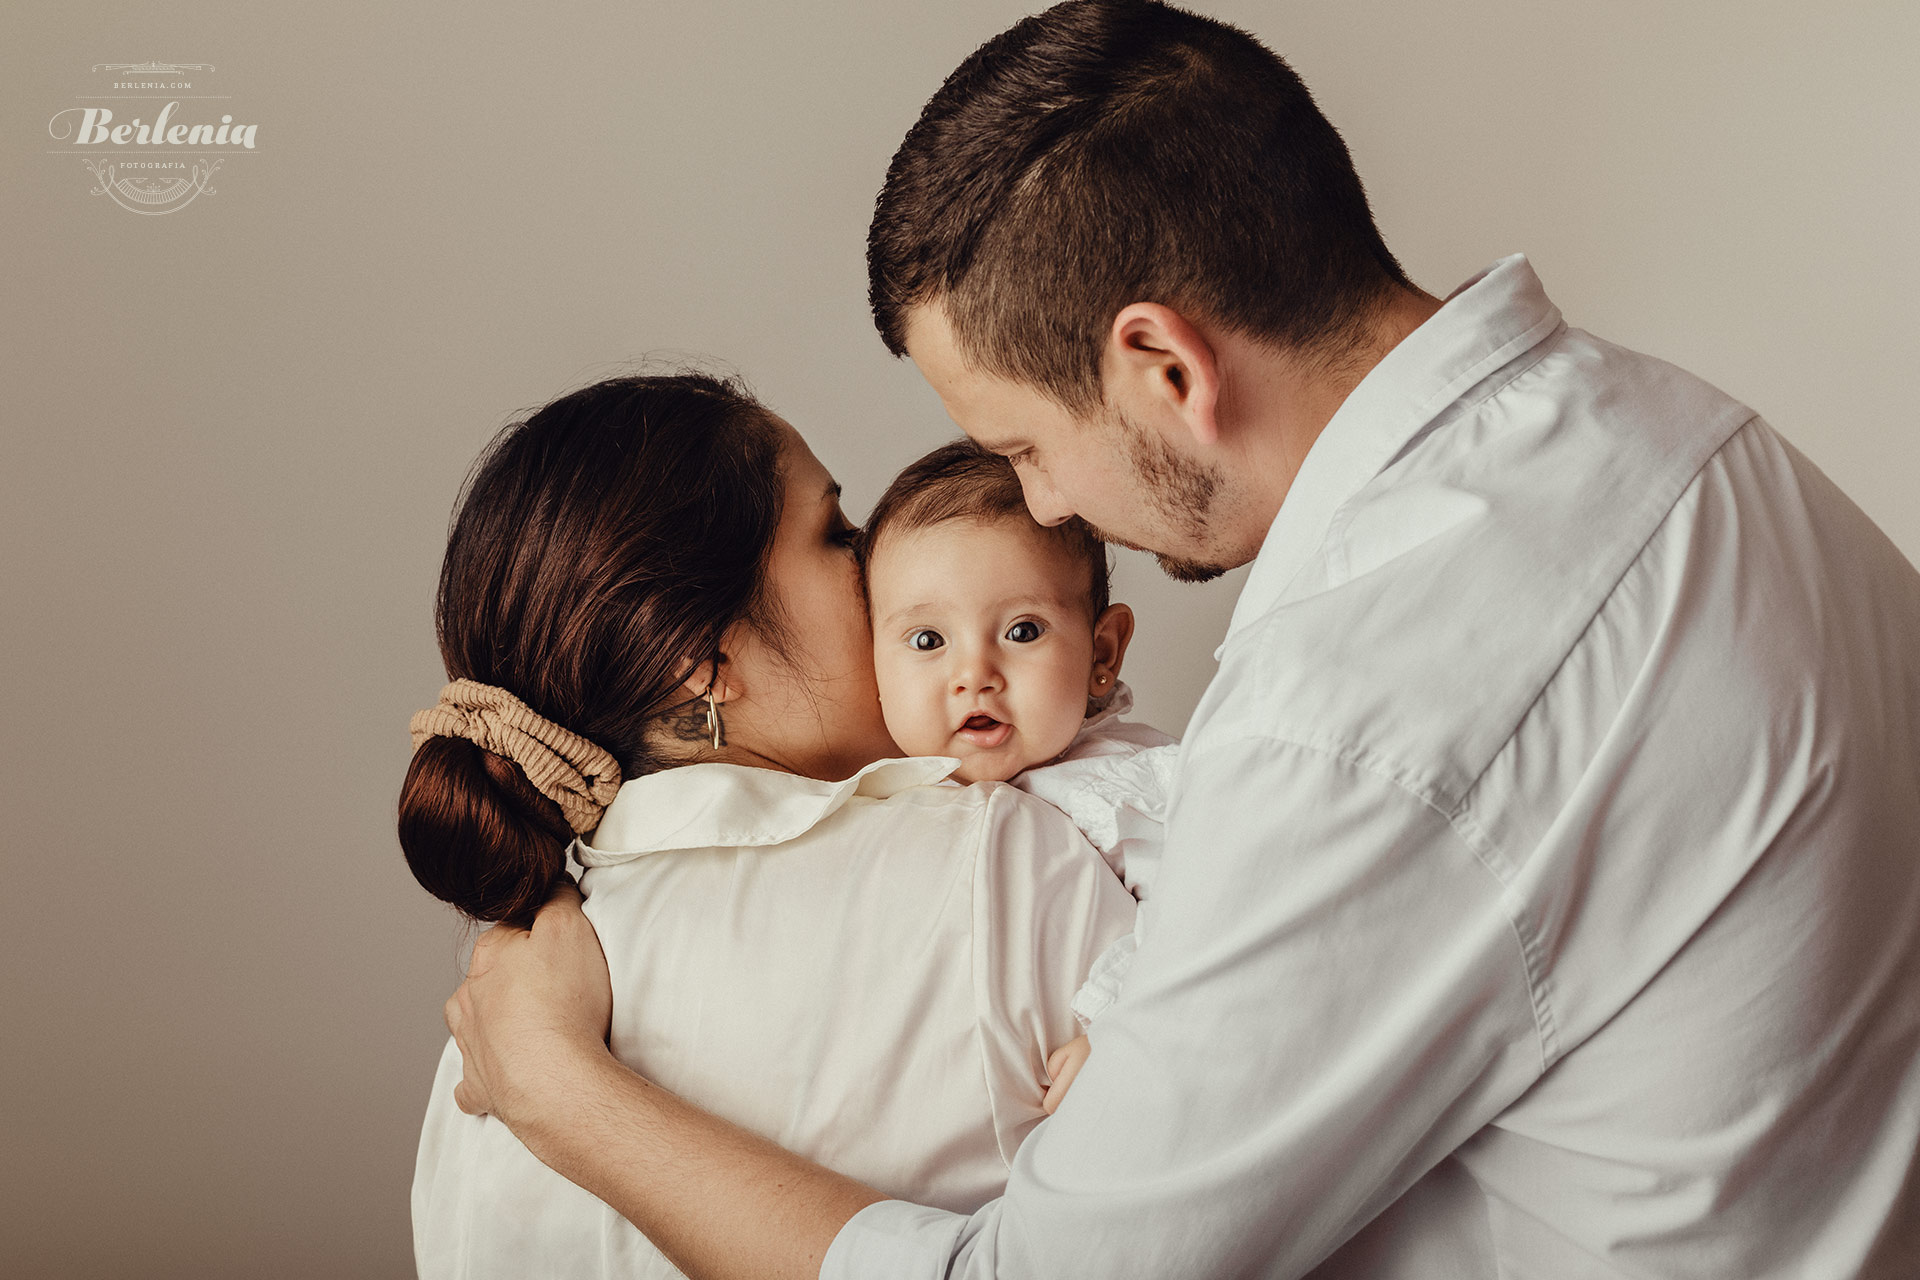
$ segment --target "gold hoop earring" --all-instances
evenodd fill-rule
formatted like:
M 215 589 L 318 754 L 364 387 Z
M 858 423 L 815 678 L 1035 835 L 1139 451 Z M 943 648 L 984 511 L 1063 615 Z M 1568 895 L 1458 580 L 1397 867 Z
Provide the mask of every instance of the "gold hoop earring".
M 707 714 L 707 726 L 711 739 L 712 747 L 717 750 L 724 745 L 723 723 L 718 710 L 712 685 L 706 690 Z

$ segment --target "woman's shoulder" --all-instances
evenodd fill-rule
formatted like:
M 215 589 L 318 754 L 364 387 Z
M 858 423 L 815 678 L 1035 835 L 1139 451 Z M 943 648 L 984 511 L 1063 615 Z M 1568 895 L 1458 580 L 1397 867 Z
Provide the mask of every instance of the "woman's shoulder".
M 794 845 L 831 847 L 839 852 L 826 856 L 891 865 L 871 873 L 879 877 L 926 875 L 973 878 L 977 888 L 1011 879 L 1037 883 L 1082 877 L 1111 877 L 1110 870 L 1068 815 L 1052 804 L 1004 781 L 984 781 L 965 784 L 939 783 L 906 787 L 883 797 L 854 800 Z M 918 872 L 897 864 L 918 863 Z
M 669 887 L 677 900 L 775 892 L 806 897 L 819 893 L 821 885 L 858 883 L 875 894 L 945 892 L 957 882 L 981 876 L 994 880 L 1071 870 L 1088 859 L 1104 874 L 1104 865 L 1069 818 L 1054 806 L 1004 782 L 961 785 L 924 781 L 851 793 L 825 811 L 777 828 L 759 820 L 743 825 L 708 822 L 697 840 L 673 839 L 647 854 L 594 855 L 583 878 L 591 916 L 620 902 L 652 906 Z
M 995 831 L 1006 826 L 1013 812 L 1034 804 L 1052 814 L 1051 807 L 1001 783 L 958 785 L 936 780 L 937 770 L 896 769 L 865 785 L 835 784 L 836 794 L 807 795 L 807 807 L 776 820 L 764 808 L 753 812 L 737 804 L 707 809 L 666 837 L 655 837 L 654 848 L 611 853 L 603 849 L 591 850 L 584 879 L 589 891 L 650 894 L 667 881 L 684 893 L 710 880 L 713 891 L 737 891 L 744 868 L 752 867 L 753 882 L 762 886 L 788 879 L 859 874 L 872 883 L 967 872 L 979 849 L 997 842 Z M 916 759 L 891 762 L 903 765 L 924 763 Z
M 1006 781 L 982 781 L 963 784 L 947 783 L 909 788 L 888 797 L 874 817 L 893 817 L 910 823 L 923 821 L 976 829 L 984 836 L 1017 832 L 1043 837 L 1050 846 L 1064 840 L 1067 846 L 1084 843 L 1084 838 L 1060 808 Z

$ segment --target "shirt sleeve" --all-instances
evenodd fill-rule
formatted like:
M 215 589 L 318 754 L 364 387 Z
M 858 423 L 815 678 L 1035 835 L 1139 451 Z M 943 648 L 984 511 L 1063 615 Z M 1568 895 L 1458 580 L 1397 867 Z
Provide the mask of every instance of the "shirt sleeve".
M 1141 944 L 1124 994 L 1091 1031 L 1093 1052 L 1059 1110 L 1019 1150 L 1005 1195 L 967 1218 L 889 1201 L 867 1207 L 844 1227 L 823 1263 L 822 1277 L 1129 1277 L 1302 1276 L 1522 1092 L 1542 1071 L 1542 1043 L 1528 968 L 1500 883 L 1437 810 L 1365 766 L 1289 742 L 1253 736 L 1194 745 L 1172 808 L 1153 929 Z
M 1098 850 L 1135 896 L 1143 900 L 1158 862 L 1170 786 L 1179 746 L 1154 729 L 1123 723 L 1101 726 L 1083 753 L 1020 774 L 1011 783 L 1063 811 Z
M 1071 1008 L 1083 1029 L 1088 1027 L 1110 1007 L 1118 997 L 1132 964 L 1138 941 L 1138 932 L 1128 934 L 1114 941 L 1094 962 L 1086 980 L 1072 999 Z

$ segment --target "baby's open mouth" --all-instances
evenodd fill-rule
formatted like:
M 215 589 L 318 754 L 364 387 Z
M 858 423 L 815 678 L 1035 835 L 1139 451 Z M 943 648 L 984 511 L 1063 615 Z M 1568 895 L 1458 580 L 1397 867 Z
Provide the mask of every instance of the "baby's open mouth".
M 985 713 L 976 713 L 967 717 L 955 735 L 981 749 L 992 749 L 1002 744 L 1011 734 L 1013 726 Z

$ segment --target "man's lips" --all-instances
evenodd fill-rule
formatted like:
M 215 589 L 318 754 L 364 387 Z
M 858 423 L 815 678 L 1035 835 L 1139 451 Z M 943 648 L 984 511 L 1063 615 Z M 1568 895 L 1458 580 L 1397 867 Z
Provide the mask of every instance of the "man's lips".
M 1004 743 L 1014 730 L 1012 725 L 984 713 L 977 713 L 968 717 L 954 735 L 980 749 L 993 749 Z

